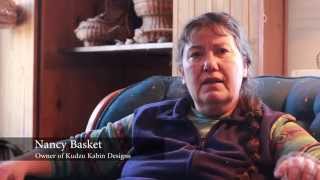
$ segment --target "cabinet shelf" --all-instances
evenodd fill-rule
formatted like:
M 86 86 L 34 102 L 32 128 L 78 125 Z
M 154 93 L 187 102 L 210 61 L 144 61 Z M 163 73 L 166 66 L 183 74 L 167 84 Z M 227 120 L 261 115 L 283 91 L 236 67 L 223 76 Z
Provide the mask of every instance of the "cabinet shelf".
M 64 49 L 62 50 L 64 53 L 81 54 L 85 53 L 88 54 L 111 54 L 109 55 L 116 54 L 126 54 L 135 53 L 150 54 L 167 55 L 171 55 L 172 51 L 173 43 L 171 42 L 167 42 L 169 43 L 150 43 L 140 44 L 120 45 L 105 45 L 99 46 L 81 47 L 77 47 Z

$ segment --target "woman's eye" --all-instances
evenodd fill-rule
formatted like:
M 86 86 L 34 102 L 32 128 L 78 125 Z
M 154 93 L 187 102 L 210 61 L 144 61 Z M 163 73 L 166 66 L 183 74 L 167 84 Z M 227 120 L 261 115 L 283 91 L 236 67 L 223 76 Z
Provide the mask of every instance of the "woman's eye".
M 217 54 L 220 55 L 224 55 L 230 51 L 226 48 L 218 48 L 216 51 Z
M 194 52 L 190 54 L 190 57 L 195 58 L 200 57 L 201 53 L 199 52 Z
M 196 52 L 191 52 L 189 55 L 188 59 L 191 61 L 196 61 L 200 59 L 202 55 L 202 53 L 198 51 L 194 51 Z

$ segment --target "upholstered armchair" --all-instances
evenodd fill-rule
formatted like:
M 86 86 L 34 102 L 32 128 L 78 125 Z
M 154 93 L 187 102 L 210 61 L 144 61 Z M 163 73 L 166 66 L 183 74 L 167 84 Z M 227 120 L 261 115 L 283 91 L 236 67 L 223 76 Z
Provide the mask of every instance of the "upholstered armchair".
M 320 77 L 300 77 L 294 78 L 275 76 L 262 76 L 254 78 L 256 86 L 256 92 L 263 101 L 273 109 L 289 113 L 296 117 L 299 123 L 305 128 L 315 137 L 320 141 Z M 114 92 L 105 97 L 97 106 L 91 116 L 87 126 L 86 131 L 94 129 L 98 129 L 104 126 L 109 122 L 113 122 L 133 112 L 135 108 L 147 103 L 181 97 L 187 93 L 185 86 L 181 83 L 181 78 L 177 77 L 163 76 L 154 76 L 120 90 Z
M 320 77 L 303 77 L 293 78 L 274 76 L 261 76 L 255 78 L 256 87 L 256 91 L 259 97 L 268 105 L 273 109 L 289 113 L 296 117 L 299 123 L 304 127 L 315 137 L 320 141 Z M 153 76 L 142 81 L 122 89 L 112 92 L 103 99 L 99 103 L 94 110 L 90 118 L 85 131 L 102 128 L 109 122 L 113 122 L 118 120 L 134 111 L 134 109 L 144 104 L 167 99 L 171 99 L 180 97 L 188 93 L 185 86 L 181 83 L 181 78 L 177 77 L 163 76 Z M 31 177 L 26 179 L 35 180 L 43 180 L 40 178 L 35 178 Z

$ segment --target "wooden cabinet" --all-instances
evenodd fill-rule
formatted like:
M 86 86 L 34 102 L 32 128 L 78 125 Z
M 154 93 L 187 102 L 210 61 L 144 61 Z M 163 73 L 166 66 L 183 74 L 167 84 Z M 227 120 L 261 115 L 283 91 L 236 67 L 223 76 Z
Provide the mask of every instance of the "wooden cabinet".
M 98 102 L 106 95 L 110 92 L 141 80 L 152 75 L 171 75 L 171 70 L 170 62 L 171 58 L 171 44 L 169 43 L 158 47 L 150 45 L 144 48 L 136 46 L 122 46 L 116 47 L 116 52 L 113 46 L 94 47 L 84 48 L 71 48 L 82 46 L 82 43 L 76 39 L 73 31 L 81 21 L 98 14 L 104 2 L 103 0 L 42 0 L 40 4 L 40 11 L 39 18 L 40 26 L 39 41 L 40 55 L 38 63 L 38 88 L 37 121 L 37 126 L 35 134 L 38 136 L 53 137 L 67 137 L 83 131 L 91 113 Z
M 265 0 L 264 3 L 265 20 L 264 21 L 264 54 L 264 61 L 263 65 L 264 69 L 264 75 L 285 75 L 285 60 L 286 52 L 285 48 L 286 44 L 285 45 L 286 35 L 285 37 L 286 32 L 285 32 L 287 24 L 286 17 L 286 13 L 287 0 Z

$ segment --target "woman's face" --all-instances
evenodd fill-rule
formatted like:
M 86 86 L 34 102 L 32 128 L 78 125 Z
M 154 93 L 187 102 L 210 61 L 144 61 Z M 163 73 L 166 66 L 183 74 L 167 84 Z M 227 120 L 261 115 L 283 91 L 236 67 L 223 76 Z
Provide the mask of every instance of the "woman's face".
M 181 71 L 182 75 L 194 102 L 197 110 L 209 116 L 221 116 L 230 114 L 235 108 L 238 102 L 240 89 L 241 87 L 243 77 L 247 77 L 247 68 L 244 64 L 243 58 L 238 49 L 232 36 L 225 30 L 221 27 L 221 32 L 217 33 L 209 27 L 204 27 L 192 31 L 190 41 L 184 47 L 183 59 Z

